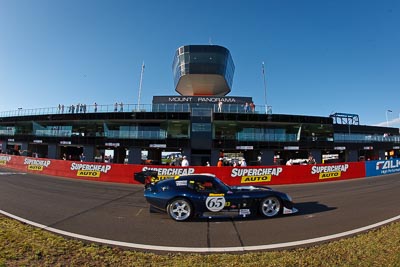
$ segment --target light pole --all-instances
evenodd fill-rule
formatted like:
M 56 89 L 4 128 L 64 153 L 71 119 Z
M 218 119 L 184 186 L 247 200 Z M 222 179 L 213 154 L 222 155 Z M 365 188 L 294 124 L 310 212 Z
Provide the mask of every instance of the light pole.
M 140 81 L 139 86 L 138 101 L 137 107 L 137 111 L 141 110 L 140 109 L 140 105 L 141 95 L 142 87 L 143 77 L 145 66 L 144 61 L 143 61 L 141 69 Z
M 262 73 L 263 77 L 264 89 L 264 95 L 265 107 L 265 111 L 267 115 L 268 113 L 267 97 L 267 90 L 265 76 L 265 71 L 264 62 L 262 62 Z
M 388 115 L 389 111 L 391 114 L 392 110 L 388 110 L 387 109 L 386 114 L 387 128 L 389 126 Z

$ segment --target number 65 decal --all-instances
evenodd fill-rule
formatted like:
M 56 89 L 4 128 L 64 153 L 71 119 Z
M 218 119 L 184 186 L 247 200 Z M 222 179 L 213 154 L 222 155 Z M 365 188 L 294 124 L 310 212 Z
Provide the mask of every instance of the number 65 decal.
M 226 201 L 224 197 L 207 197 L 206 202 L 206 206 L 208 210 L 215 212 L 222 210 L 224 208 L 225 204 Z

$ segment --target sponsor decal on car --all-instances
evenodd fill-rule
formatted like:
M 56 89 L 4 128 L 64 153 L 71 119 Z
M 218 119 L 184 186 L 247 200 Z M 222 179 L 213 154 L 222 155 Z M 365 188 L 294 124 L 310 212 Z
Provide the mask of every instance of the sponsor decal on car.
M 27 168 L 28 170 L 37 171 L 43 171 L 44 167 L 46 167 L 50 166 L 51 162 L 50 160 L 41 160 L 37 159 L 25 158 L 24 163 L 24 165 L 28 165 Z
M 11 160 L 11 156 L 0 156 L 0 165 L 6 165 L 8 161 L 9 162 Z
M 299 211 L 295 208 L 289 209 L 285 207 L 283 209 L 283 214 L 292 214 L 297 212 Z
M 80 177 L 91 177 L 96 178 L 100 177 L 101 173 L 107 173 L 113 167 L 110 165 L 88 164 L 74 163 L 73 163 L 71 165 L 71 170 L 73 171 L 77 170 L 77 176 Z
M 245 168 L 247 169 L 239 168 L 233 168 L 231 174 L 232 177 L 241 177 L 241 183 L 254 183 L 265 182 L 269 182 L 272 180 L 272 176 L 279 176 L 279 174 L 283 171 L 283 167 L 279 167 L 275 168 Z
M 226 201 L 224 195 L 225 194 L 209 194 L 209 195 L 206 200 L 206 205 L 207 209 L 213 212 L 217 212 L 221 210 L 225 207 L 226 203 Z
M 176 182 L 176 186 L 187 186 L 187 180 L 181 180 L 183 181 L 177 180 Z
M 337 178 L 341 177 L 342 173 L 342 172 L 346 172 L 348 170 L 349 166 L 348 164 L 339 164 L 341 165 L 325 166 L 313 166 L 311 169 L 311 174 L 319 174 L 319 178 L 320 180 L 325 179 Z
M 239 211 L 239 215 L 244 216 L 242 217 L 246 217 L 246 216 L 251 214 L 250 209 L 240 209 Z

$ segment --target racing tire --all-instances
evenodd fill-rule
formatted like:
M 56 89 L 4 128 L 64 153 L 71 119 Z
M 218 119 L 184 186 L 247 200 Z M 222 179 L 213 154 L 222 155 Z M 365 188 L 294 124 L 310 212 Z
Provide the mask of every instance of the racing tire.
M 183 198 L 176 198 L 171 201 L 167 206 L 167 212 L 168 214 L 173 220 L 178 221 L 185 221 L 191 218 L 193 214 L 193 209 L 191 204 L 187 199 Z
M 264 198 L 260 203 L 260 207 L 259 207 L 261 215 L 265 217 L 274 217 L 280 214 L 282 210 L 282 204 L 279 198 L 278 198 L 274 196 L 269 196 L 271 197 Z

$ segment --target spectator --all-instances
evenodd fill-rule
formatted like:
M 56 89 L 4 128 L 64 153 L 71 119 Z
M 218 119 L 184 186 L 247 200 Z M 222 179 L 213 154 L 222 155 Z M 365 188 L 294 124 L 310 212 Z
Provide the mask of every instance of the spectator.
M 247 164 L 245 159 L 243 157 L 243 160 L 241 162 L 241 167 L 247 167 Z
M 178 157 L 176 157 L 173 165 L 176 166 L 180 166 L 181 165 L 180 158 Z
M 250 104 L 250 108 L 253 114 L 255 111 L 255 105 L 252 101 Z
M 114 105 L 114 112 L 117 112 L 118 108 L 118 104 L 117 101 Z
M 246 112 L 247 113 L 249 108 L 249 104 L 246 102 L 244 106 L 244 112 Z
M 221 158 L 219 158 L 219 160 L 217 164 L 217 167 L 222 167 L 223 165 L 223 159 Z
M 222 108 L 223 102 L 220 100 L 218 103 L 218 112 L 222 112 Z
M 189 166 L 189 163 L 186 156 L 183 156 L 183 159 L 181 163 L 181 166 L 185 167 Z
M 96 101 L 94 104 L 94 112 L 97 112 L 98 108 L 98 105 Z
M 307 163 L 310 164 L 316 164 L 316 162 L 313 156 L 310 154 L 308 158 L 308 159 Z
M 121 101 L 120 106 L 120 112 L 123 112 L 123 103 Z

